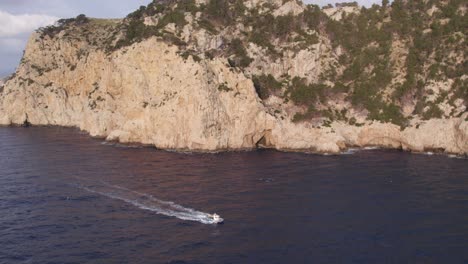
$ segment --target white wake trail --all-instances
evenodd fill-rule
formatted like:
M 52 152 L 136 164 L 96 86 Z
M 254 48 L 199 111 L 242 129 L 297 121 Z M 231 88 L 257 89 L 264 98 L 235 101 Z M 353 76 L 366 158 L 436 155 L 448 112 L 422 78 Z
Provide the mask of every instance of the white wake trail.
M 86 185 L 80 184 L 76 186 L 89 192 L 99 194 L 114 199 L 123 201 L 133 205 L 141 209 L 148 210 L 162 215 L 174 217 L 182 220 L 195 221 L 205 224 L 215 224 L 218 222 L 214 221 L 211 214 L 184 207 L 173 202 L 160 200 L 148 194 L 138 192 L 116 185 L 112 185 L 102 181 L 101 181 Z M 81 182 L 86 179 L 79 178 Z

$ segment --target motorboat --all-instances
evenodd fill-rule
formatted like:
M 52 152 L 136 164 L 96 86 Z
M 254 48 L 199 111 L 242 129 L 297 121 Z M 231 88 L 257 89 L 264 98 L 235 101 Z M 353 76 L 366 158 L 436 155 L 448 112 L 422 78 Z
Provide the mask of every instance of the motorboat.
M 214 224 L 222 224 L 224 221 L 224 219 L 219 216 L 219 215 L 215 213 L 211 215 L 212 220 Z

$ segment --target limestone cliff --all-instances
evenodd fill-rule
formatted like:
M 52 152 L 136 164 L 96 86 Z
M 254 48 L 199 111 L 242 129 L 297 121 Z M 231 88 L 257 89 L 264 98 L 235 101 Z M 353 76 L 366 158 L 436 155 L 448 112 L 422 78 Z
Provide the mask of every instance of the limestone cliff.
M 20 124 L 74 126 L 89 132 L 93 136 L 124 142 L 138 142 L 166 149 L 205 151 L 248 149 L 263 147 L 282 150 L 338 153 L 349 147 L 380 146 L 415 151 L 439 151 L 458 154 L 468 154 L 468 114 L 466 110 L 466 75 L 453 72 L 446 74 L 439 71 L 433 79 L 428 77 L 433 64 L 429 60 L 424 62 L 423 70 L 409 77 L 406 57 L 412 44 L 403 35 L 388 42 L 388 56 L 382 53 L 382 60 L 388 61 L 389 80 L 361 95 L 361 86 L 368 85 L 358 71 L 354 79 L 349 79 L 355 63 L 347 43 L 337 41 L 328 29 L 342 30 L 339 23 L 352 13 L 358 16 L 363 12 L 357 7 L 341 6 L 323 11 L 296 1 L 156 1 L 121 20 L 90 19 L 83 16 L 62 21 L 56 26 L 39 30 L 30 37 L 24 56 L 15 74 L 0 89 L 0 125 Z M 452 58 L 444 61 L 446 70 L 467 64 L 463 52 L 453 48 Z M 425 80 L 423 86 L 400 91 L 402 86 L 411 78 L 418 80 Z M 378 62 L 370 61 L 363 69 L 371 80 L 374 70 L 379 68 Z M 455 32 L 459 38 L 450 47 L 465 44 L 465 32 Z M 362 46 L 363 51 L 382 44 L 371 42 Z M 220 8 L 228 12 L 220 16 L 212 11 Z M 274 30 L 266 33 L 269 19 Z M 292 22 L 298 24 L 290 29 L 287 23 Z M 318 20 L 311 21 L 313 14 Z

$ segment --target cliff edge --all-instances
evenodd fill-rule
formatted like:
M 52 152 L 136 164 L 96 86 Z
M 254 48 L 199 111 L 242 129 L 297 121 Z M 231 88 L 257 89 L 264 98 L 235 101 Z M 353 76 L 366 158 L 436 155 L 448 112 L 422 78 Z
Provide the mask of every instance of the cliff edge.
M 415 151 L 437 151 L 464 155 L 468 154 L 468 130 L 466 61 L 464 47 L 467 29 L 447 21 L 444 6 L 403 7 L 403 12 L 424 13 L 424 19 L 443 28 L 424 32 L 423 25 L 409 24 L 407 29 L 395 28 L 398 8 L 406 2 L 396 1 L 391 6 L 369 9 L 344 5 L 325 10 L 296 1 L 188 1 L 155 1 L 120 20 L 92 19 L 81 15 L 77 18 L 62 20 L 55 26 L 41 29 L 31 35 L 23 58 L 14 75 L 0 86 L 0 125 L 54 125 L 78 127 L 94 136 L 122 142 L 137 142 L 154 145 L 158 148 L 195 151 L 237 150 L 261 147 L 281 150 L 338 153 L 350 147 L 377 146 Z M 420 47 L 418 41 L 435 30 L 445 31 L 433 47 Z M 361 27 L 354 34 L 367 32 L 368 38 L 360 43 L 345 31 L 351 23 Z M 452 0 L 455 10 L 450 15 L 452 20 L 465 18 L 465 9 Z M 379 23 L 368 23 L 374 18 Z M 225 10 L 225 15 L 216 11 Z

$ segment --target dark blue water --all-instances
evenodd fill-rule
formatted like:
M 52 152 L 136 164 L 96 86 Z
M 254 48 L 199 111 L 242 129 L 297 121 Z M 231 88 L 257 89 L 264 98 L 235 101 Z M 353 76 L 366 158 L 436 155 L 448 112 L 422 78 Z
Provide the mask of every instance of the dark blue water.
M 431 156 L 379 150 L 357 152 L 352 155 L 328 156 L 262 151 L 213 154 L 186 154 L 158 151 L 153 148 L 129 147 L 105 144 L 73 129 L 57 128 L 0 128 L 0 263 L 468 263 L 468 160 L 435 155 Z M 200 214 L 217 212 L 226 220 L 224 225 L 203 224 L 197 220 Z M 196 221 L 178 219 L 186 213 Z

